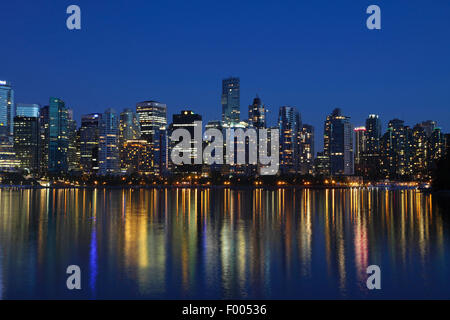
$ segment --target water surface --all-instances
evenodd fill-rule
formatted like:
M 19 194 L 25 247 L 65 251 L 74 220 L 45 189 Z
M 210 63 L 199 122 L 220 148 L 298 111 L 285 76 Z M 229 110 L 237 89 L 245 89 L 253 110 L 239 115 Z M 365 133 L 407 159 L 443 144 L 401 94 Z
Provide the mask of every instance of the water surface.
M 450 246 L 449 229 L 450 211 L 445 202 L 414 190 L 354 189 L 283 189 L 279 190 L 245 189 L 211 189 L 55 189 L 29 190 L 0 189 L 0 299 L 72 299 L 220 299 L 224 298 L 251 299 L 341 299 L 354 298 L 359 299 L 450 298 L 449 251 Z M 69 291 L 66 287 L 66 267 L 79 264 L 82 272 L 82 291 Z M 382 289 L 369 291 L 366 287 L 366 267 L 373 264 L 379 265 L 382 273 Z

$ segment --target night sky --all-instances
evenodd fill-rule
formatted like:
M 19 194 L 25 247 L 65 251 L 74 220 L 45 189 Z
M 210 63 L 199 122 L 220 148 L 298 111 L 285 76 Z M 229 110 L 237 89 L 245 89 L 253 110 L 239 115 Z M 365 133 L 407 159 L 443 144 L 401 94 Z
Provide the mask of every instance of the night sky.
M 16 102 L 47 104 L 50 96 L 60 97 L 73 109 L 77 121 L 83 113 L 102 112 L 110 106 L 119 112 L 126 107 L 135 108 L 136 101 L 157 100 L 168 105 L 170 121 L 172 113 L 188 108 L 203 115 L 205 121 L 221 118 L 221 81 L 223 77 L 238 76 L 241 80 L 241 119 L 247 118 L 247 108 L 257 93 L 270 110 L 269 125 L 275 125 L 279 105 L 294 105 L 300 110 L 304 122 L 316 127 L 316 152 L 321 150 L 324 117 L 339 106 L 355 126 L 363 125 L 368 113 L 380 114 L 384 131 L 388 120 L 397 117 L 412 125 L 426 119 L 437 120 L 444 132 L 450 132 L 450 1 L 354 1 L 234 1 L 128 1 L 72 0 L 68 1 L 2 1 L 0 8 L 1 41 L 0 60 L 0 80 L 10 80 L 16 92 Z M 71 31 L 66 28 L 66 7 L 72 4 L 80 5 L 82 15 L 82 31 Z M 367 30 L 365 9 L 372 4 L 381 6 L 382 30 Z

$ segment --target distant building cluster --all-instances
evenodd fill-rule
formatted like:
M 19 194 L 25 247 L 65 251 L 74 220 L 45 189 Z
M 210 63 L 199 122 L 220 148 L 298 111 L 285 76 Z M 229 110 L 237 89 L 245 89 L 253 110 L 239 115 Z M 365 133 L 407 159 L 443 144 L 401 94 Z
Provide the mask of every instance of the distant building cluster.
M 62 99 L 51 97 L 47 105 L 15 103 L 13 88 L 9 82 L 0 80 L 0 172 L 21 172 L 36 177 L 59 176 L 70 174 L 92 176 L 148 175 L 159 177 L 175 174 L 188 174 L 207 177 L 217 173 L 222 175 L 239 176 L 258 175 L 258 163 L 234 164 L 194 164 L 177 166 L 170 161 L 170 152 L 175 143 L 170 140 L 171 132 L 179 128 L 187 129 L 193 135 L 202 116 L 188 109 L 173 115 L 172 122 L 168 121 L 166 104 L 150 100 L 137 103 L 135 109 L 125 109 L 120 114 L 110 107 L 102 113 L 82 114 L 80 127 L 75 120 L 72 111 Z M 361 176 L 373 179 L 411 179 L 428 180 L 435 161 L 443 156 L 448 141 L 435 121 L 426 121 L 412 127 L 406 126 L 402 120 L 396 119 L 389 121 L 387 131 L 382 133 L 379 115 L 369 115 L 364 126 L 353 127 L 348 116 L 344 116 L 339 108 L 326 117 L 324 125 L 324 149 L 315 155 L 315 131 L 313 126 L 303 123 L 299 110 L 294 106 L 280 106 L 278 113 L 278 123 L 274 126 L 267 126 L 267 107 L 257 95 L 248 107 L 248 119 L 241 119 L 240 95 L 240 79 L 233 77 L 222 80 L 222 119 L 207 122 L 205 129 L 216 129 L 221 131 L 253 128 L 258 129 L 279 130 L 279 175 Z M 204 146 L 197 146 L 193 140 L 188 151 L 194 159 Z M 240 143 L 235 140 L 227 143 Z

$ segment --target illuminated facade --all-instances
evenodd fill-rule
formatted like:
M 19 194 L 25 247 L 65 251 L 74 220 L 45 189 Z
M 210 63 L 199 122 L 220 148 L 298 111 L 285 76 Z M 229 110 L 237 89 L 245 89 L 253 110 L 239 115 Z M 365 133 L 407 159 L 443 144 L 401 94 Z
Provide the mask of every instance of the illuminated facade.
M 366 128 L 364 127 L 356 127 L 355 129 L 354 127 L 355 141 L 355 150 L 354 157 L 355 173 L 359 175 L 363 174 L 363 158 L 366 153 L 367 145 L 367 141 Z
M 254 98 L 253 102 L 249 107 L 249 116 L 248 121 L 249 125 L 253 127 L 258 129 L 262 128 L 266 128 L 266 107 L 262 104 L 261 100 L 258 96 Z
M 80 163 L 83 173 L 90 174 L 97 173 L 99 169 L 99 146 L 100 126 L 102 115 L 98 113 L 93 113 L 91 114 L 83 115 L 81 119 L 81 126 L 79 130 L 80 142 Z
M 40 133 L 39 118 L 37 117 L 16 116 L 14 119 L 14 150 L 16 155 L 16 159 L 20 161 L 20 168 L 26 170 L 31 173 L 37 173 L 39 169 L 39 147 Z
M 221 98 L 222 110 L 222 119 L 223 123 L 229 125 L 240 122 L 240 79 L 235 77 L 230 77 L 232 78 L 223 79 L 222 84 L 222 94 Z
M 303 124 L 300 137 L 300 174 L 314 174 L 314 156 L 315 152 L 314 147 L 314 127 L 307 124 Z
M 49 104 L 49 112 L 48 114 L 49 118 L 48 122 L 49 128 L 48 135 L 49 133 L 48 144 L 48 172 L 54 174 L 67 173 L 68 169 L 68 159 L 67 161 L 69 139 L 68 141 L 68 111 L 64 103 L 61 99 L 51 97 Z
M 119 142 L 119 119 L 114 109 L 109 108 L 103 113 L 100 121 L 99 136 L 99 146 L 98 150 L 99 158 L 99 175 L 114 175 L 120 173 L 120 169 L 119 150 L 118 146 Z
M 16 106 L 16 111 L 15 115 L 17 116 L 34 117 L 39 117 L 40 111 L 40 105 L 36 104 L 31 104 L 17 103 Z
M 190 154 L 191 164 L 185 164 L 180 166 L 170 163 L 170 167 L 172 171 L 178 172 L 201 173 L 202 165 L 200 164 L 194 164 L 194 161 L 198 154 L 202 152 L 202 145 L 197 146 L 195 143 L 194 131 L 199 129 L 202 130 L 202 125 L 197 123 L 202 121 L 201 115 L 197 114 L 190 110 L 183 110 L 178 114 L 174 114 L 172 122 L 170 126 L 170 135 L 174 130 L 181 129 L 185 129 L 190 133 L 191 139 L 190 143 L 190 147 L 186 149 L 181 149 L 180 152 L 186 153 Z M 178 142 L 172 141 L 170 143 L 170 150 L 172 150 L 174 146 L 178 144 Z
M 141 139 L 148 141 L 151 151 L 151 160 L 152 167 L 151 169 L 152 173 L 158 175 L 163 173 L 167 170 L 168 160 L 167 127 L 167 107 L 165 104 L 154 101 L 146 101 L 137 103 L 136 110 L 139 120 L 141 135 Z
M 121 163 L 122 173 L 127 174 L 150 174 L 152 166 L 151 159 L 151 150 L 149 145 L 146 140 L 135 140 L 131 139 L 124 142 L 123 149 L 124 156 Z
M 279 131 L 280 153 L 280 170 L 284 173 L 296 173 L 299 165 L 300 146 L 299 139 L 299 132 L 302 126 L 300 114 L 294 106 L 282 106 L 279 110 L 278 123 Z
M 329 157 L 330 169 L 330 175 L 353 175 L 354 171 L 353 138 L 353 134 L 351 125 L 349 121 L 350 117 L 344 116 L 341 114 L 341 110 L 338 108 L 333 110 L 332 114 L 326 117 L 324 132 L 324 156 Z
M 13 124 L 15 113 L 14 106 L 15 108 L 14 99 L 14 91 L 11 86 L 10 82 L 2 80 L 0 82 L 0 136 L 6 136 L 12 143 L 13 129 Z

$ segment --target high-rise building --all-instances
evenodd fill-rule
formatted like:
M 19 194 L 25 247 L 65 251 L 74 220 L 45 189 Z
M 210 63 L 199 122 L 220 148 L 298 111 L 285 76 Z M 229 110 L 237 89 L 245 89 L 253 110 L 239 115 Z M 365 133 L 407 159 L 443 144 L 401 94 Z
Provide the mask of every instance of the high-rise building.
M 21 164 L 20 160 L 16 158 L 16 155 L 14 149 L 13 143 L 10 142 L 10 137 L 6 136 L 2 137 L 0 137 L 0 172 L 13 172 L 17 171 L 17 169 Z
M 407 176 L 410 172 L 410 144 L 409 140 L 410 134 L 409 135 L 410 128 L 404 125 L 404 120 L 394 119 L 390 121 L 389 120 L 387 132 L 383 135 L 381 145 L 381 169 L 384 177 L 387 178 L 394 179 Z
M 151 151 L 148 142 L 145 140 L 137 140 L 129 139 L 124 142 L 123 149 L 123 153 L 127 156 L 124 156 L 121 165 L 122 172 L 126 174 L 138 174 L 142 175 L 151 173 Z
M 279 110 L 278 123 L 279 131 L 280 153 L 280 170 L 284 173 L 296 173 L 298 169 L 300 153 L 299 132 L 301 131 L 302 126 L 300 113 L 297 111 L 296 107 L 290 106 L 281 106 Z
M 364 175 L 363 164 L 363 158 L 366 153 L 367 144 L 366 141 L 367 141 L 366 128 L 363 126 L 359 127 L 354 128 L 355 138 L 355 145 L 354 160 L 355 170 L 356 174 L 360 175 Z
M 40 105 L 38 104 L 31 104 L 17 103 L 16 106 L 16 116 L 35 117 L 39 117 L 40 111 Z
M 9 140 L 12 144 L 13 138 L 13 125 L 15 113 L 14 106 L 15 108 L 14 97 L 14 91 L 11 86 L 10 82 L 2 80 L 0 80 L 0 136 L 7 136 Z
M 316 157 L 314 161 L 314 166 L 315 174 L 319 176 L 329 176 L 330 174 L 330 165 L 329 156 L 327 156 L 322 152 L 318 152 Z
M 410 147 L 412 150 L 409 161 L 411 171 L 415 179 L 419 180 L 424 179 L 428 177 L 428 140 L 426 132 L 424 127 L 418 124 L 412 129 Z
M 99 147 L 98 151 L 99 155 L 99 175 L 114 175 L 120 173 L 120 169 L 119 150 L 118 146 L 119 142 L 119 119 L 114 109 L 109 108 L 103 113 L 100 121 L 99 140 Z
M 194 131 L 200 126 L 201 130 L 201 123 L 202 119 L 201 115 L 197 114 L 190 110 L 183 110 L 178 114 L 174 114 L 172 122 L 169 129 L 170 133 L 178 129 L 185 129 L 190 133 L 191 139 L 190 143 L 188 148 L 184 149 L 178 149 L 179 152 L 186 153 L 190 154 L 191 164 L 186 164 L 178 166 L 172 163 L 171 164 L 171 169 L 176 172 L 193 173 L 201 173 L 202 164 L 194 164 L 194 161 L 198 154 L 202 152 L 202 145 L 197 145 L 195 142 Z M 179 142 L 175 141 L 170 141 L 170 153 L 173 149 Z
M 68 112 L 68 116 L 67 125 L 68 129 L 67 133 L 68 139 L 68 170 L 71 172 L 76 172 L 81 170 L 80 161 L 80 150 L 79 139 L 76 120 L 73 117 L 73 110 L 69 108 Z
M 100 126 L 102 115 L 98 113 L 90 113 L 92 114 L 83 115 L 81 119 L 81 126 L 79 131 L 80 147 L 80 161 L 81 169 L 83 173 L 90 174 L 94 174 L 98 172 L 99 168 L 99 148 Z
M 119 149 L 120 161 L 122 170 L 126 170 L 129 165 L 129 161 L 126 159 L 130 153 L 129 150 L 125 150 L 125 145 L 128 140 L 140 141 L 139 140 L 141 136 L 138 118 L 133 110 L 129 109 L 125 109 L 120 115 L 119 130 Z M 128 145 L 134 147 L 138 145 L 134 144 L 132 145 Z M 135 150 L 140 150 L 139 148 Z
M 311 125 L 303 124 L 301 132 L 300 149 L 300 172 L 303 174 L 314 174 L 314 156 L 315 152 L 314 147 L 314 127 Z
M 248 121 L 250 126 L 256 128 L 266 128 L 266 107 L 262 104 L 261 99 L 257 96 L 253 99 L 253 103 L 249 106 L 249 116 Z
M 445 155 L 445 143 L 446 143 L 444 134 L 442 132 L 440 127 L 435 127 L 432 132 L 429 138 L 428 139 L 428 144 L 429 148 L 428 153 L 428 160 L 430 167 L 431 165 L 430 169 L 433 169 L 433 165 L 434 167 L 436 161 L 444 157 Z
M 68 137 L 68 111 L 64 103 L 61 99 L 52 97 L 49 103 L 49 132 L 48 145 L 49 143 L 48 152 L 48 173 L 54 174 L 67 173 L 68 169 L 68 158 L 67 160 L 69 142 Z
M 359 162 L 356 166 L 358 173 L 363 176 L 372 178 L 372 179 L 380 177 L 380 146 L 382 133 L 381 130 L 381 123 L 378 115 L 374 114 L 370 114 L 366 120 L 365 133 L 365 150 L 359 158 Z
M 40 143 L 39 154 L 39 160 L 40 158 L 39 169 L 41 174 L 44 175 L 48 173 L 49 146 L 49 128 L 50 130 L 49 123 L 50 119 L 49 114 L 49 106 L 45 106 L 40 109 L 39 123 L 40 121 L 40 138 L 39 145 Z
M 230 77 L 222 80 L 222 95 L 221 99 L 222 109 L 222 120 L 224 123 L 229 125 L 240 122 L 240 79 L 235 77 Z
M 136 140 L 140 139 L 141 135 L 138 117 L 134 111 L 130 109 L 126 109 L 120 113 L 119 133 L 120 137 L 119 138 L 122 144 L 123 143 L 128 140 Z
M 350 117 L 344 116 L 341 114 L 341 110 L 338 108 L 333 110 L 332 114 L 328 116 L 325 122 L 324 139 L 324 155 L 329 157 L 331 175 L 352 175 L 354 171 L 353 144 L 353 136 L 352 127 L 349 121 Z
M 167 170 L 168 160 L 167 127 L 167 107 L 165 104 L 154 101 L 146 101 L 138 103 L 137 102 L 136 111 L 139 120 L 141 135 L 141 139 L 145 140 L 148 142 L 151 152 L 152 173 L 157 175 L 163 173 Z
M 14 119 L 14 150 L 17 158 L 20 162 L 20 168 L 26 170 L 30 173 L 37 173 L 39 170 L 39 150 L 40 132 L 39 119 L 38 117 L 16 116 Z

